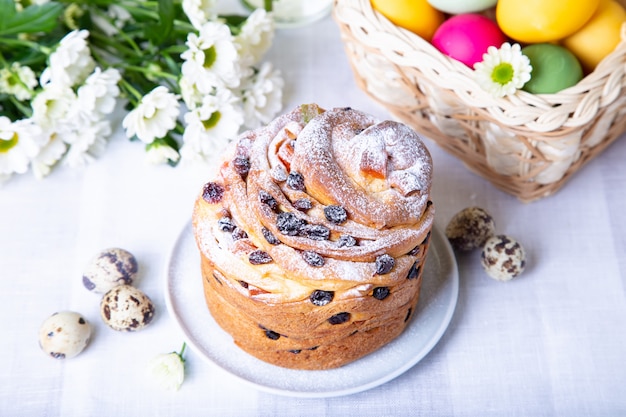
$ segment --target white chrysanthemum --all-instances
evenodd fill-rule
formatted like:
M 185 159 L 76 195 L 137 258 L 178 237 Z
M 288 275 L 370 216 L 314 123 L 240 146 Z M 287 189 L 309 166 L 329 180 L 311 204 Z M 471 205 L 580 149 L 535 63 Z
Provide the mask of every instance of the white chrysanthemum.
M 86 38 L 90 35 L 87 30 L 76 30 L 67 34 L 60 42 L 56 50 L 50 55 L 49 62 L 49 66 L 43 72 L 40 79 L 40 83 L 44 85 L 52 82 L 68 86 L 74 86 L 82 84 L 87 77 L 95 68 L 95 62 L 91 55 Z
M 143 97 L 137 107 L 128 113 L 123 120 L 123 127 L 125 128 L 127 137 L 132 137 L 136 135 L 142 142 L 150 144 L 155 138 L 162 138 L 171 130 L 176 126 L 176 121 L 179 114 L 179 110 L 180 104 L 176 95 L 172 93 L 164 86 L 158 86 Z
M 62 157 L 66 153 L 68 146 L 58 135 L 52 134 L 49 138 L 48 142 L 44 145 L 36 157 L 32 160 L 31 165 L 34 175 L 37 179 L 41 179 L 50 174 L 52 168 Z
M 147 153 L 146 158 L 148 162 L 155 165 L 164 164 L 171 162 L 177 162 L 180 158 L 180 154 L 174 149 L 168 145 L 163 141 L 155 140 L 152 144 L 147 145 L 146 149 Z
M 94 119 L 98 119 L 105 115 L 109 114 L 115 109 L 116 99 L 121 93 L 117 84 L 121 78 L 119 71 L 113 68 L 102 71 L 98 66 L 77 91 L 77 96 L 80 107 L 83 112 L 90 113 Z
M 185 375 L 185 362 L 183 358 L 184 345 L 181 353 L 174 352 L 167 354 L 161 354 L 151 359 L 148 363 L 148 371 L 153 380 L 162 387 L 169 390 L 177 391 L 183 383 Z
M 36 76 L 34 72 L 30 67 L 21 65 L 17 62 L 14 62 L 10 68 L 4 68 L 0 69 L 0 93 L 4 93 L 15 96 L 17 100 L 21 101 L 30 100 L 34 93 L 34 89 L 38 84 Z
M 237 136 L 243 123 L 243 116 L 240 108 L 237 104 L 238 100 L 229 89 L 221 89 L 214 95 L 209 95 L 204 98 L 201 106 L 186 113 L 184 118 L 187 126 L 183 135 L 183 146 L 181 150 L 181 157 L 191 159 L 208 159 L 214 156 L 224 145 Z
M 32 100 L 31 105 L 33 112 L 33 120 L 45 130 L 54 130 L 58 123 L 65 118 L 73 106 L 76 99 L 76 94 L 69 86 L 55 83 L 45 85 L 43 90 Z
M 45 137 L 41 129 L 36 125 L 32 119 L 22 119 L 14 122 L 5 116 L 0 116 L 0 175 L 7 177 L 15 173 L 20 174 L 27 172 L 31 160 L 36 157 L 45 142 Z
M 63 158 L 63 164 L 72 167 L 81 167 L 93 162 L 95 158 L 102 154 L 107 144 L 107 138 L 111 135 L 112 131 L 110 123 L 107 119 L 92 121 L 89 116 L 83 113 L 74 118 L 74 123 L 66 126 L 72 128 L 66 128 L 62 133 L 62 140 L 70 145 L 69 149 Z
M 202 26 L 198 34 L 189 33 L 186 44 L 188 49 L 180 55 L 184 62 L 181 69 L 182 74 L 190 79 L 203 94 L 210 94 L 214 88 L 222 86 L 237 87 L 241 79 L 238 52 L 228 26 L 220 22 L 208 22 Z
M 217 14 L 215 10 L 216 0 L 182 0 L 182 7 L 184 12 L 189 19 L 191 23 L 196 29 L 200 29 L 203 25 L 209 21 L 215 20 Z
M 263 56 L 269 49 L 272 43 L 274 37 L 275 29 L 274 19 L 264 9 L 258 8 L 248 17 L 242 26 L 241 31 L 235 38 L 236 43 L 243 61 L 248 65 L 254 65 L 260 61 Z
M 265 61 L 252 77 L 244 81 L 242 93 L 242 103 L 244 114 L 244 124 L 249 128 L 256 128 L 270 122 L 282 108 L 282 89 L 284 85 L 284 81 L 281 75 L 280 71 L 273 69 L 271 63 Z
M 179 85 L 182 98 L 184 102 L 188 109 L 194 109 L 200 105 L 205 94 L 199 91 L 196 85 L 190 78 L 185 76 L 181 76 L 179 80 Z
M 483 55 L 483 61 L 475 64 L 474 78 L 477 83 L 494 97 L 502 97 L 515 94 L 517 90 L 523 87 L 525 83 L 529 81 L 531 76 L 532 67 L 528 58 L 522 54 L 520 45 L 516 43 L 512 45 L 507 42 L 503 44 L 499 49 L 493 46 L 490 46 L 487 53 Z

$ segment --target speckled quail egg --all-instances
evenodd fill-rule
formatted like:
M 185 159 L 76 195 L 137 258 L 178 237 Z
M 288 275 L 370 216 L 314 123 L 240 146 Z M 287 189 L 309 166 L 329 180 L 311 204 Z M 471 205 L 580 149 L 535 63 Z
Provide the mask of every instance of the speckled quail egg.
M 69 311 L 62 311 L 53 314 L 42 323 L 39 332 L 39 343 L 42 350 L 47 354 L 56 359 L 64 359 L 74 357 L 83 351 L 89 342 L 91 335 L 91 326 L 80 313 Z
M 113 288 L 106 293 L 101 300 L 100 309 L 101 317 L 106 324 L 113 329 L 119 331 L 137 331 L 142 329 L 152 321 L 154 315 L 155 309 L 154 305 L 150 298 L 140 290 L 130 285 L 120 285 Z
M 526 264 L 526 257 L 524 248 L 517 240 L 505 235 L 497 235 L 491 237 L 486 241 L 481 254 L 481 264 L 489 276 L 500 281 L 509 281 L 523 272 Z
M 454 249 L 462 251 L 469 251 L 481 247 L 487 239 L 495 234 L 495 223 L 492 216 L 485 210 L 479 207 L 468 207 L 455 214 L 447 225 L 445 232 L 446 236 Z
M 138 270 L 138 265 L 135 257 L 129 252 L 120 248 L 109 248 L 98 253 L 88 264 L 83 274 L 83 284 L 87 289 L 96 293 L 103 294 L 116 286 L 126 284 L 131 286 Z

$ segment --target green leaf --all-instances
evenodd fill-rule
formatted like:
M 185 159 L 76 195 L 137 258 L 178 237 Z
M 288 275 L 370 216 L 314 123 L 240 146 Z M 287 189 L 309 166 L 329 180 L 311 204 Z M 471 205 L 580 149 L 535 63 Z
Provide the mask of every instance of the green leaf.
M 155 23 L 147 24 L 145 28 L 145 36 L 155 45 L 160 45 L 166 40 L 172 31 L 175 14 L 174 4 L 172 0 L 158 0 L 158 8 L 159 22 Z
M 0 8 L 2 12 L 0 15 L 0 36 L 15 35 L 22 33 L 49 32 L 56 27 L 59 17 L 63 11 L 63 6 L 55 1 L 40 5 L 32 5 L 18 12 L 16 11 L 14 1 L 8 0 L 0 0 Z

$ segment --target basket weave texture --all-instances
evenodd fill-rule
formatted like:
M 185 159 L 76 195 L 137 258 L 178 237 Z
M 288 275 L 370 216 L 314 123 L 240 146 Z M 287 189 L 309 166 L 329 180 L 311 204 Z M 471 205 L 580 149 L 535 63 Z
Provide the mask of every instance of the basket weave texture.
M 411 32 L 396 26 L 372 8 L 370 0 L 335 0 L 333 15 L 340 29 L 342 40 L 358 86 L 399 120 L 407 124 L 464 162 L 469 169 L 488 180 L 495 186 L 527 203 L 553 194 L 588 161 L 601 152 L 626 130 L 626 25 L 622 26 L 621 42 L 594 70 L 576 85 L 555 94 L 533 94 L 522 91 L 504 98 L 495 98 L 481 88 L 472 78 L 472 70 L 463 64 L 440 53 L 432 44 Z

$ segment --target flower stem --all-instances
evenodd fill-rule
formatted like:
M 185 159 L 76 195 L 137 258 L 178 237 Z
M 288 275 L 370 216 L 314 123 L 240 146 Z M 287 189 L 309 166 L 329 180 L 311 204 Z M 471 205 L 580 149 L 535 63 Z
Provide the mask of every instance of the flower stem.
M 136 104 L 140 102 L 143 96 L 135 87 L 123 78 L 119 81 L 121 87 L 126 91 L 132 95 L 132 96 L 135 100 L 132 104 Z
M 186 342 L 183 342 L 183 344 L 180 351 L 176 354 L 180 357 L 181 361 L 185 362 L 185 358 L 184 360 L 183 356 L 186 349 Z

